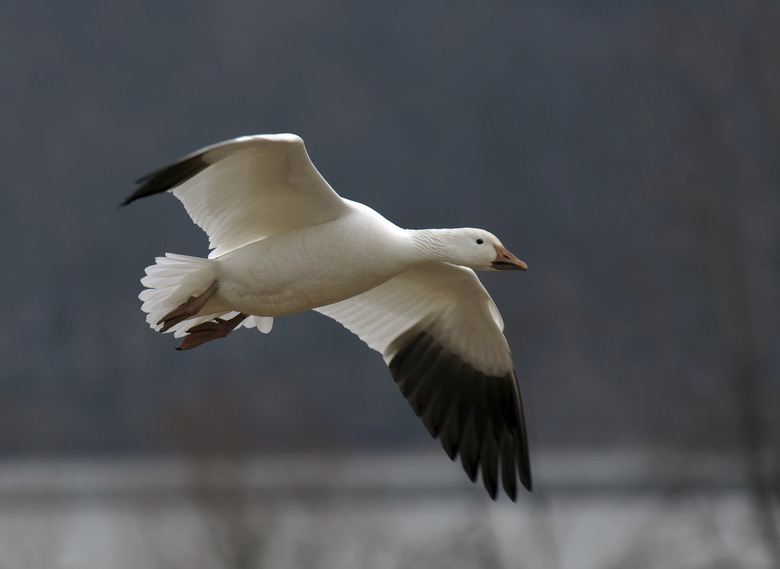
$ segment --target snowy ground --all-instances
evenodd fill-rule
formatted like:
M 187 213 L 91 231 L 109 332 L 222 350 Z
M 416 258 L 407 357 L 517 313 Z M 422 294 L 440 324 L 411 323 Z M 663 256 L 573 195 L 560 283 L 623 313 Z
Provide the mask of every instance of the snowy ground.
M 72 461 L 0 462 L 0 569 L 54 568 L 307 568 L 338 569 L 463 568 L 608 569 L 741 567 L 759 569 L 771 566 L 756 528 L 750 499 L 739 483 L 739 466 L 718 457 L 650 459 L 626 453 L 567 453 L 538 456 L 536 473 L 537 489 L 514 504 L 504 498 L 493 504 L 480 488 L 465 482 L 461 471 L 440 455 L 306 457 L 213 463 L 177 462 L 172 460 Z

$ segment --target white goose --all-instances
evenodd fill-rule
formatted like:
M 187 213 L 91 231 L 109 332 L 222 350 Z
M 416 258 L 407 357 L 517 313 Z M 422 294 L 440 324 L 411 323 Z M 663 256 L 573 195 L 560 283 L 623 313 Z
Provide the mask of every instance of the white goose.
M 492 233 L 474 228 L 409 230 L 398 227 L 367 206 L 339 197 L 308 158 L 302 139 L 292 134 L 245 136 L 203 148 L 138 180 L 140 187 L 122 203 L 170 190 L 183 204 L 193 221 L 209 235 L 211 252 L 208 259 L 171 254 L 157 258 L 141 281 L 147 288 L 139 296 L 151 328 L 185 338 L 178 349 L 186 350 L 225 336 L 240 325 L 269 333 L 274 317 L 313 309 L 340 322 L 383 356 L 399 388 L 432 435 L 439 438 L 450 459 L 458 457 L 472 482 L 481 466 L 482 481 L 492 499 L 496 499 L 499 471 L 504 489 L 512 500 L 516 499 L 517 477 L 530 491 L 531 478 L 522 405 L 502 321 L 495 304 L 472 270 L 525 270 L 527 266 L 508 251 Z

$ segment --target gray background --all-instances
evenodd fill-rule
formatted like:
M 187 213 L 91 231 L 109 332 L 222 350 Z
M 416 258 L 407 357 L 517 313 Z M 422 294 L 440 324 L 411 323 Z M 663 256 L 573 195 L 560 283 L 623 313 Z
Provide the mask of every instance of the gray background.
M 531 267 L 527 273 L 482 275 L 504 316 L 528 415 L 531 448 L 705 448 L 728 451 L 778 448 L 780 237 L 780 93 L 778 7 L 770 2 L 563 1 L 366 3 L 357 1 L 227 2 L 6 2 L 0 10 L 0 162 L 3 262 L 0 296 L 4 304 L 0 356 L 0 452 L 3 456 L 70 453 L 111 455 L 237 448 L 262 451 L 436 447 L 396 389 L 380 357 L 335 323 L 313 313 L 278 319 L 270 336 L 246 330 L 188 353 L 174 352 L 175 340 L 149 330 L 136 300 L 144 267 L 165 251 L 205 256 L 207 240 L 172 196 L 159 196 L 118 209 L 137 177 L 201 146 L 243 134 L 293 132 L 303 136 L 315 165 L 341 195 L 369 205 L 405 228 L 473 226 L 488 228 Z

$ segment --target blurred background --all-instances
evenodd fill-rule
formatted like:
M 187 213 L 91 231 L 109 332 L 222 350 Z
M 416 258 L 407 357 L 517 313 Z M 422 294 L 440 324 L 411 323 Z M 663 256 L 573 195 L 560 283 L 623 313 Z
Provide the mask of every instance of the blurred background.
M 0 289 L 5 305 L 0 355 L 0 567 L 377 567 L 595 568 L 622 567 L 780 567 L 780 33 L 780 5 L 769 0 L 444 2 L 368 3 L 353 0 L 28 2 L 6 0 L 0 8 L 0 205 L 5 264 Z M 450 462 L 399 394 L 381 358 L 335 322 L 314 313 L 279 319 L 268 336 L 245 330 L 191 352 L 175 352 L 176 340 L 149 330 L 137 299 L 144 268 L 165 251 L 204 256 L 208 242 L 174 198 L 164 195 L 119 208 L 136 178 L 202 146 L 244 134 L 290 132 L 302 135 L 316 167 L 340 194 L 368 205 L 407 228 L 472 226 L 488 228 L 531 267 L 527 273 L 481 275 L 503 314 L 525 404 L 536 484 L 535 493 L 493 503 Z

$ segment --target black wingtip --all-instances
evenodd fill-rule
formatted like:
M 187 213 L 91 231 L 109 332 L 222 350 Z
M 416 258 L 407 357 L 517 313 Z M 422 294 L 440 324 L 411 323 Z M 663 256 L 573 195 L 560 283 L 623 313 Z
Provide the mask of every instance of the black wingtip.
M 486 476 L 483 471 L 483 484 L 488 494 L 493 501 L 497 501 L 498 491 L 498 487 L 497 480 L 489 476 Z
M 459 457 L 463 469 L 470 480 L 475 482 L 481 470 L 483 484 L 491 500 L 497 500 L 499 492 L 499 480 L 506 494 L 515 503 L 517 499 L 519 481 L 529 492 L 532 488 L 530 465 L 522 405 L 514 372 L 499 377 L 481 372 L 444 347 L 428 331 L 412 328 L 397 338 L 394 358 L 387 364 L 401 392 L 432 435 L 438 438 L 450 459 L 455 460 Z
M 528 492 L 533 492 L 533 486 L 531 474 L 530 469 L 526 471 L 521 471 L 521 482 Z
M 195 176 L 210 165 L 204 158 L 205 151 L 198 154 L 186 157 L 168 166 L 159 169 L 137 179 L 135 183 L 141 185 L 121 203 L 120 207 L 125 206 L 141 198 L 171 190 Z

